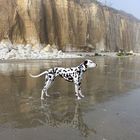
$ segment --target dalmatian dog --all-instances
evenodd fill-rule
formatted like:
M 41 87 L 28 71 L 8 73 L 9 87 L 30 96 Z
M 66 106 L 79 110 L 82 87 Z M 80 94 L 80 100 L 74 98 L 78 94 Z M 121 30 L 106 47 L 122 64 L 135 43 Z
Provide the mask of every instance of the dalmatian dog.
M 84 97 L 84 96 L 81 91 L 81 82 L 83 73 L 89 68 L 93 68 L 97 66 L 98 65 L 93 62 L 94 61 L 88 60 L 86 60 L 78 66 L 76 67 L 67 68 L 59 67 L 55 67 L 41 73 L 37 75 L 34 75 L 30 74 L 31 77 L 36 78 L 41 76 L 45 74 L 45 85 L 43 89 L 42 88 L 41 96 L 41 100 L 45 99 L 44 98 L 44 93 L 48 98 L 49 96 L 47 91 L 51 84 L 57 76 L 59 76 L 70 82 L 73 82 L 75 86 L 75 94 L 78 100 L 79 100 Z

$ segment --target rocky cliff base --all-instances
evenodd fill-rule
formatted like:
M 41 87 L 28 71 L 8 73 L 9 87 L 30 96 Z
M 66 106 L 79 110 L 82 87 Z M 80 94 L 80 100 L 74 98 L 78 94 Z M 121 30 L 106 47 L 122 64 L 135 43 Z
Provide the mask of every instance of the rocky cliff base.
M 42 44 L 38 44 L 34 45 L 28 44 L 25 45 L 21 44 L 12 44 L 10 40 L 4 40 L 0 42 L 0 60 L 25 60 L 42 59 L 52 59 L 69 58 L 84 58 L 98 56 L 103 56 L 120 57 L 136 56 L 140 56 L 140 53 L 135 53 L 131 50 L 132 51 L 127 52 L 123 50 L 121 50 L 117 52 L 101 52 L 97 51 L 93 52 L 66 52 L 68 53 L 61 51 L 63 50 L 58 50 L 58 46 L 54 45 L 47 44 L 49 45 Z
M 82 55 L 76 54 L 65 53 L 60 50 L 56 49 L 59 48 L 55 45 L 49 45 L 49 44 L 45 46 L 46 45 L 38 44 L 37 44 L 33 46 L 29 44 L 25 45 L 21 44 L 13 44 L 9 41 L 1 41 L 0 44 L 0 60 L 7 60 L 14 59 L 18 60 L 27 59 L 49 59 L 66 58 L 77 58 L 82 57 Z

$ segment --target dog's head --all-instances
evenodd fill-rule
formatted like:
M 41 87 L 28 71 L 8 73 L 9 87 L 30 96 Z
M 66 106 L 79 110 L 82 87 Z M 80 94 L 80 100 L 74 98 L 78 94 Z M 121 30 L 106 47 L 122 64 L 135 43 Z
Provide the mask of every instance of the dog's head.
M 92 61 L 87 59 L 88 60 L 83 61 L 85 62 L 83 63 L 86 68 L 93 68 L 97 66 L 97 64 Z

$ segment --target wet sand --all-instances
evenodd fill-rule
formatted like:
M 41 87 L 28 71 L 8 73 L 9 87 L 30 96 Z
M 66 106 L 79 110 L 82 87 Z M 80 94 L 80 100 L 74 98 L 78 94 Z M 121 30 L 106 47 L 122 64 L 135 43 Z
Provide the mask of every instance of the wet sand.
M 49 90 L 50 97 L 41 102 L 40 97 L 41 90 L 44 84 L 44 76 L 33 80 L 28 73 L 37 74 L 45 70 L 55 66 L 62 66 L 66 67 L 75 66 L 81 63 L 84 59 L 61 59 L 55 60 L 9 61 L 0 63 L 0 136 L 0 140 L 73 140 L 135 140 L 139 140 L 140 136 L 140 108 L 139 110 L 140 102 L 140 64 L 139 57 L 129 57 L 125 58 L 109 57 L 96 57 L 92 59 L 98 64 L 97 68 L 88 70 L 83 77 L 82 86 L 82 90 L 86 97 L 78 102 L 75 98 L 74 91 L 74 87 L 72 83 L 67 82 L 60 78 L 57 78 Z

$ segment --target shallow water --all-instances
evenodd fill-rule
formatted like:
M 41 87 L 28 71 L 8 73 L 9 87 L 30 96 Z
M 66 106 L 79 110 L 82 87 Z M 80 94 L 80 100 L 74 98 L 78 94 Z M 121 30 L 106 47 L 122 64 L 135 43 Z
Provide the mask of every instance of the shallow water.
M 76 100 L 74 93 L 74 88 L 73 83 L 67 82 L 60 78 L 57 78 L 49 90 L 50 97 L 41 102 L 40 97 L 41 90 L 44 84 L 44 77 L 34 78 L 29 77 L 29 73 L 36 74 L 55 66 L 63 66 L 65 67 L 76 66 L 82 62 L 82 59 L 64 59 L 52 60 L 22 61 L 18 62 L 14 61 L 1 62 L 0 65 L 0 140 L 66 140 L 106 140 L 139 140 L 140 136 L 140 108 L 139 110 L 140 102 L 139 103 L 140 95 L 140 64 L 139 57 L 112 58 L 110 57 L 97 57 L 92 59 L 98 64 L 97 68 L 88 70 L 83 76 L 82 87 L 83 94 L 85 94 L 85 98 L 79 101 Z

